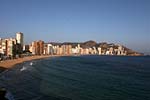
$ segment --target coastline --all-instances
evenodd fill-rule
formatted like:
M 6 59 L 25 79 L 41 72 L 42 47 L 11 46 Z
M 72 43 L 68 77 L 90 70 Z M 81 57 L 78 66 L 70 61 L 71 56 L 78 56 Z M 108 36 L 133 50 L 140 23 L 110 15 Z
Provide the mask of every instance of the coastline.
M 30 56 L 16 59 L 9 60 L 1 61 L 0 64 L 0 69 L 4 69 L 3 70 L 11 68 L 15 65 L 21 63 L 26 62 L 24 61 L 29 61 L 34 60 L 46 58 L 51 57 L 60 56 L 62 55 L 43 55 L 39 56 Z
M 58 56 L 72 56 L 72 55 L 40 55 L 40 56 L 38 56 L 36 55 L 36 56 L 28 56 L 28 57 L 18 58 L 18 59 L 11 59 L 11 60 L 0 61 L 0 73 L 6 70 L 6 69 L 9 69 L 16 65 L 16 64 L 22 63 L 26 61 L 37 60 L 37 59 L 44 59 L 44 58 L 48 58 L 48 57 L 58 57 Z M 107 56 L 110 56 L 110 55 L 107 55 Z M 102 56 L 102 55 L 101 55 Z M 106 55 L 105 56 L 106 56 Z

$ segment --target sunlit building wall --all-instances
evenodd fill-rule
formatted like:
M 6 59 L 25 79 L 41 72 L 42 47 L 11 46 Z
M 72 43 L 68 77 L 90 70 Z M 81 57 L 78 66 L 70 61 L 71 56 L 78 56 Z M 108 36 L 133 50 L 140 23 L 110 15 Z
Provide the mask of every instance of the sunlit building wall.
M 98 54 L 101 55 L 102 53 L 101 47 L 98 47 Z
M 22 48 L 23 46 L 23 40 L 24 38 L 23 33 L 19 32 L 17 34 L 16 32 L 16 37 L 18 45 L 19 44 L 21 44 Z

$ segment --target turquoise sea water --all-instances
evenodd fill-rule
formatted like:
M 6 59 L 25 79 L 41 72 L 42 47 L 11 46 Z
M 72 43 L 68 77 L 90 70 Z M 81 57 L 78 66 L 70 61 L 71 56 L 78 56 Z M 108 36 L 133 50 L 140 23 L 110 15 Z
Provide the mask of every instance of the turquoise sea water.
M 4 87 L 8 89 L 13 95 L 16 100 L 150 100 L 150 57 L 137 57 L 105 56 L 74 56 L 70 57 L 56 57 L 48 58 L 40 60 L 36 60 L 22 63 L 17 65 L 13 68 L 0 73 L 0 87 Z

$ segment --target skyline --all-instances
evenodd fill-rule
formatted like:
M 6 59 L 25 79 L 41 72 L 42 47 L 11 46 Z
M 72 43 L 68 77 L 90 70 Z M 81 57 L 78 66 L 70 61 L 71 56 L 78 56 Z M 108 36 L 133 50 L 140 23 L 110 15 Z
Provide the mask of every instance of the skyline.
M 25 0 L 0 0 L 0 10 L 1 14 L 0 19 L 1 24 L 0 25 L 0 37 L 7 37 L 14 36 L 15 33 L 19 31 L 24 33 L 25 39 L 25 43 L 29 43 L 35 40 L 43 40 L 47 42 L 49 41 L 60 42 L 83 42 L 89 40 L 93 40 L 97 42 L 101 42 L 116 43 L 124 45 L 134 50 L 144 53 L 150 53 L 150 5 L 150 1 L 148 0 L 89 0 L 62 0 L 64 1 L 58 0 L 53 1 L 51 0 Z

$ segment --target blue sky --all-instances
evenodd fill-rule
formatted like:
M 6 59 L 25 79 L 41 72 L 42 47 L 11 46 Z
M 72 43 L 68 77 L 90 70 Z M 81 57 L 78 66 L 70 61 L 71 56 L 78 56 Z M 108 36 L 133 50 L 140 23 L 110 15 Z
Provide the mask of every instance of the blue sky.
M 25 37 L 25 43 L 29 43 L 32 41 L 41 39 L 46 42 L 50 41 L 61 42 L 69 41 L 70 42 L 81 42 L 89 40 L 94 40 L 98 42 L 106 42 L 113 43 L 122 44 L 130 48 L 141 52 L 150 53 L 150 0 L 0 0 L 0 37 L 5 37 L 14 36 L 16 32 L 20 31 L 24 33 Z

